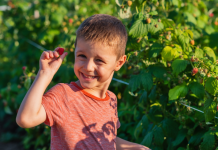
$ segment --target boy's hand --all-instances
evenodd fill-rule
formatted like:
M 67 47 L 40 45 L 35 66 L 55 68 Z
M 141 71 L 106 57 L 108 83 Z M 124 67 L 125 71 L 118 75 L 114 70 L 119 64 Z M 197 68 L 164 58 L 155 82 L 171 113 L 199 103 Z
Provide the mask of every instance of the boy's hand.
M 40 59 L 40 69 L 38 70 L 45 72 L 52 73 L 54 75 L 58 70 L 67 54 L 69 53 L 65 52 L 60 56 L 57 51 L 58 51 L 59 47 L 58 47 L 53 51 L 44 51 L 41 56 Z

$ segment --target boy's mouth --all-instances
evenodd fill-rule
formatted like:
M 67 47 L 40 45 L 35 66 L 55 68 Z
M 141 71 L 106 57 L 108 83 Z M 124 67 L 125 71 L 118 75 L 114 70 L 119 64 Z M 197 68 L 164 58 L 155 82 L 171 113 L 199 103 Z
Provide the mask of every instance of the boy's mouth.
M 97 78 L 97 76 L 94 76 L 86 75 L 81 72 L 82 77 L 86 80 L 91 80 Z

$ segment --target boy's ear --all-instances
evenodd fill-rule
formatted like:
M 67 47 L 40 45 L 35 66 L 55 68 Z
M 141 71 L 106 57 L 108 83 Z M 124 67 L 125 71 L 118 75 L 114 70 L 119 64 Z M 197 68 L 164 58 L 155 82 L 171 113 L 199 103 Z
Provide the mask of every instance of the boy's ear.
M 122 67 L 126 60 L 126 57 L 128 56 L 124 55 L 120 57 L 119 60 L 117 60 L 115 69 L 113 70 L 117 71 Z

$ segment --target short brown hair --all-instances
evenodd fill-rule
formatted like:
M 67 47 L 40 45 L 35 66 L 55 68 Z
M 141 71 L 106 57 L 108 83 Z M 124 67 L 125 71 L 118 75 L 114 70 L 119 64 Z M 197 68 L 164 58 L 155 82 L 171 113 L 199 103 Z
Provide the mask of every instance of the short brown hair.
M 125 55 L 125 51 L 127 40 L 128 39 L 127 32 L 125 27 L 121 21 L 115 17 L 109 15 L 103 14 L 97 14 L 90 17 L 83 21 L 81 25 L 79 27 L 76 32 L 76 37 L 75 46 L 76 48 L 77 39 L 79 38 L 83 38 L 86 40 L 90 40 L 93 42 L 101 42 L 108 45 L 109 46 L 111 46 L 115 48 L 117 56 L 117 60 L 118 59 L 122 56 Z

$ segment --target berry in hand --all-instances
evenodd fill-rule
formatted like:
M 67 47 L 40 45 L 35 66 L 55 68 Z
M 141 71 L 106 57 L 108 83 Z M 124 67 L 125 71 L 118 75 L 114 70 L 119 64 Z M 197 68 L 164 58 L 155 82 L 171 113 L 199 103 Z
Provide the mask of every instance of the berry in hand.
M 56 51 L 60 54 L 58 55 L 62 55 L 64 52 L 64 48 L 60 48 Z

